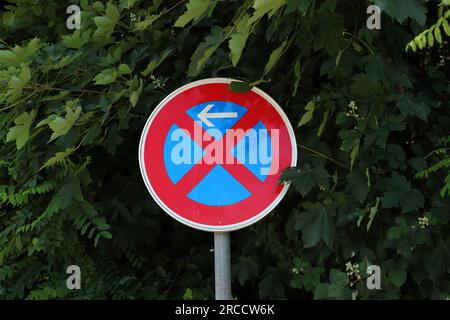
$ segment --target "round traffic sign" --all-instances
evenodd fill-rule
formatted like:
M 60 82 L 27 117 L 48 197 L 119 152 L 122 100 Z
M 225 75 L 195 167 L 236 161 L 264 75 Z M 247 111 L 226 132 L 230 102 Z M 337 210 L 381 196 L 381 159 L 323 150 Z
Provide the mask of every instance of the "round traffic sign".
M 280 183 L 279 179 L 283 170 L 296 165 L 297 156 L 295 135 L 287 117 L 279 105 L 269 96 L 258 88 L 254 88 L 246 93 L 238 93 L 230 90 L 229 85 L 234 80 L 223 78 L 211 78 L 190 83 L 169 94 L 154 110 L 147 121 L 141 137 L 139 148 L 139 162 L 142 175 L 149 192 L 162 209 L 179 221 L 194 228 L 206 231 L 223 232 L 235 230 L 248 226 L 267 215 L 281 200 L 286 193 L 289 185 Z

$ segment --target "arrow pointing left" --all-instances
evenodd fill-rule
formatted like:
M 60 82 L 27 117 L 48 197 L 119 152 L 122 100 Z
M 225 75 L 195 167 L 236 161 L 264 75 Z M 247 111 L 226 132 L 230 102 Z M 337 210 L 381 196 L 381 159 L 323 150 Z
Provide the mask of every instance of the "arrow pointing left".
M 227 112 L 209 113 L 210 109 L 214 106 L 213 104 L 209 104 L 198 114 L 198 118 L 209 127 L 214 127 L 214 124 L 208 119 L 219 118 L 237 118 L 239 113 L 235 112 Z

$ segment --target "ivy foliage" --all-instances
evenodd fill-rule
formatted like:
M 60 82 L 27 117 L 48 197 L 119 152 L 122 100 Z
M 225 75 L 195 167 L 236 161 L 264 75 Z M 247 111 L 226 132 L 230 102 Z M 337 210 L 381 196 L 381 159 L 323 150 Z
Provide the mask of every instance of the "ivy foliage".
M 450 297 L 450 201 L 447 187 L 441 194 L 443 176 L 448 175 L 448 163 L 427 171 L 427 180 L 414 177 L 437 161 L 433 146 L 448 147 L 448 140 L 438 140 L 450 135 L 450 70 L 448 37 L 437 37 L 437 29 L 446 31 L 447 16 L 436 1 L 408 0 L 374 0 L 383 10 L 381 31 L 366 28 L 366 2 L 353 0 L 205 0 L 171 1 L 153 0 L 69 1 L 81 6 L 81 30 L 67 30 L 67 1 L 8 0 L 0 5 L 0 295 L 1 299 L 96 298 L 131 299 L 177 298 L 194 299 L 213 298 L 212 235 L 189 229 L 168 218 L 150 198 L 142 181 L 136 155 L 140 133 L 150 112 L 166 95 L 187 82 L 216 75 L 244 80 L 243 84 L 233 84 L 231 89 L 244 92 L 256 84 L 275 98 L 295 125 L 299 152 L 298 167 L 287 170 L 282 177 L 293 185 L 285 199 L 270 215 L 256 225 L 232 234 L 232 263 L 233 291 L 236 298 L 398 299 Z M 415 53 L 404 51 L 411 39 L 437 21 L 442 23 L 429 32 L 436 40 L 432 48 Z M 70 291 L 66 286 L 66 267 L 79 264 L 82 272 L 82 289 Z M 380 265 L 382 290 L 370 290 L 365 286 L 367 265 Z

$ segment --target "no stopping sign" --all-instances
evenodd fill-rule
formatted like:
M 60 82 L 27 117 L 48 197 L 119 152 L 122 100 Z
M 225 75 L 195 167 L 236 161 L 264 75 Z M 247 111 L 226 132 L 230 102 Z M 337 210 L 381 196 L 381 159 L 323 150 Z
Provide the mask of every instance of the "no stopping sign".
M 147 121 L 142 134 L 139 147 L 139 162 L 142 175 L 149 192 L 162 209 L 179 221 L 194 228 L 206 231 L 221 232 L 236 230 L 247 226 L 266 216 L 281 200 L 286 193 L 289 185 L 280 183 L 279 179 L 283 170 L 296 165 L 297 157 L 295 138 L 291 124 L 281 108 L 272 98 L 256 87 L 246 93 L 238 93 L 230 90 L 229 85 L 232 80 L 223 78 L 213 78 L 198 81 L 188 84 L 176 90 L 166 97 L 156 108 Z

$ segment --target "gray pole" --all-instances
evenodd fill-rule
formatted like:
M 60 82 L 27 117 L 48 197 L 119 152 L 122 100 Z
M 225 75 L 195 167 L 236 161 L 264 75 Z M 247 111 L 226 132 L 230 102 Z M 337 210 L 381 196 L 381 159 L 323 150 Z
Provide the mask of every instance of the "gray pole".
M 229 300 L 232 298 L 231 291 L 231 282 L 230 259 L 230 237 L 229 233 L 214 233 L 214 246 L 215 268 L 215 296 L 216 300 Z

